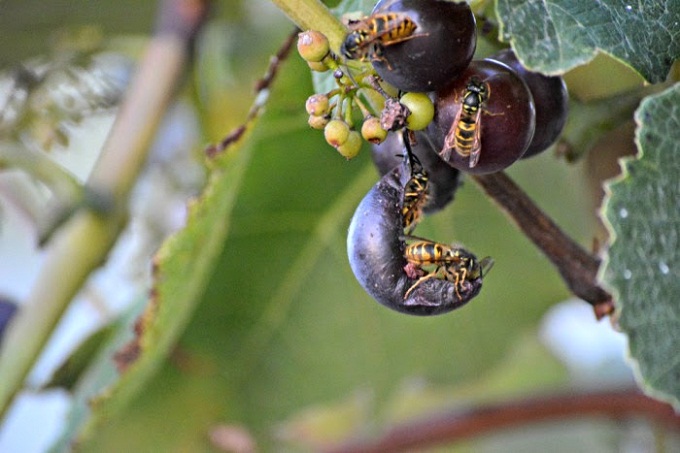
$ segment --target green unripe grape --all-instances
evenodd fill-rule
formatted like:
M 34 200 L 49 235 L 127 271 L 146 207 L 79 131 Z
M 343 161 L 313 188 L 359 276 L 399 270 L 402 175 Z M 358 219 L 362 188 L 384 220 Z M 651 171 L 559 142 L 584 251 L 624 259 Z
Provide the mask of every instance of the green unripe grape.
M 308 119 L 308 125 L 314 129 L 323 130 L 330 121 L 330 116 L 322 116 L 310 115 Z
M 342 145 L 347 141 L 350 134 L 350 130 L 349 125 L 345 122 L 339 119 L 335 119 L 328 122 L 324 129 L 324 135 L 327 143 L 336 148 Z
M 330 105 L 329 103 L 329 99 L 326 95 L 322 94 L 315 94 L 306 99 L 306 110 L 308 114 L 316 116 L 324 116 L 328 114 Z
M 411 112 L 406 121 L 408 128 L 412 130 L 421 130 L 428 126 L 434 117 L 434 107 L 433 103 L 425 93 L 420 93 L 410 92 L 403 95 L 400 100 L 400 103 L 406 106 Z
M 297 49 L 302 58 L 309 62 L 321 62 L 324 58 L 329 53 L 330 49 L 328 40 L 325 35 L 320 32 L 311 30 L 298 34 Z
M 350 131 L 347 140 L 341 145 L 337 147 L 337 151 L 344 157 L 349 160 L 357 156 L 361 148 L 362 144 L 362 139 L 360 134 L 356 131 Z
M 362 137 L 367 141 L 374 144 L 379 144 L 383 142 L 387 136 L 387 132 L 381 126 L 379 118 L 373 117 L 372 116 L 366 118 L 362 125 L 361 132 Z

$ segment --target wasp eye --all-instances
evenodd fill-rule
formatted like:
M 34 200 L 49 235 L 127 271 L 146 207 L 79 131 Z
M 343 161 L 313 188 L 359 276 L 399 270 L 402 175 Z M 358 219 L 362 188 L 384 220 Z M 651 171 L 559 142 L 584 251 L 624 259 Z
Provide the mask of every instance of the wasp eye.
M 351 40 L 352 38 L 350 34 L 343 42 L 341 45 L 340 52 L 345 58 L 352 59 L 353 57 L 353 52 L 349 51 L 351 50 L 349 49 L 354 47 L 354 45 Z

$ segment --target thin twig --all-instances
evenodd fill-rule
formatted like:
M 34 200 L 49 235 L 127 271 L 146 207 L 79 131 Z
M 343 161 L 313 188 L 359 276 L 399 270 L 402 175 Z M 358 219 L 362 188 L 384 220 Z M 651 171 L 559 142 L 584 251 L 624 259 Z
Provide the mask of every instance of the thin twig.
M 613 308 L 612 296 L 597 284 L 597 276 L 600 260 L 585 250 L 563 231 L 539 208 L 535 204 L 527 194 L 520 188 L 503 172 L 492 173 L 492 174 L 472 176 L 473 180 L 499 205 L 514 222 L 541 250 L 555 266 L 573 294 L 593 305 L 598 318 L 612 312 Z
M 255 87 L 256 98 L 248 113 L 245 122 L 238 126 L 228 134 L 217 144 L 210 145 L 206 148 L 205 152 L 208 157 L 213 158 L 228 148 L 230 144 L 237 142 L 246 131 L 248 126 L 261 112 L 266 102 L 271 85 L 275 79 L 281 64 L 287 59 L 300 30 L 296 28 L 287 38 L 280 47 L 276 54 L 271 57 L 269 65 L 264 76 L 256 82 Z
M 441 414 L 395 426 L 376 439 L 368 440 L 358 440 L 327 449 L 325 453 L 392 453 L 415 450 L 420 451 L 426 448 L 454 442 L 489 433 L 496 432 L 500 429 L 557 419 L 592 417 L 606 417 L 612 419 L 641 416 L 680 431 L 680 417 L 674 411 L 671 406 L 648 397 L 635 390 L 626 390 L 576 394 L 555 395 L 486 405 Z

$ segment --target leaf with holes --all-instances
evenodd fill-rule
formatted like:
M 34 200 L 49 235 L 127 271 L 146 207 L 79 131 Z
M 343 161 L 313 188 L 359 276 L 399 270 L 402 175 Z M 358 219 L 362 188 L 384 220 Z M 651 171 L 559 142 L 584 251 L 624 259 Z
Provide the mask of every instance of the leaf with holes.
M 603 282 L 613 290 L 620 312 L 620 325 L 629 337 L 630 354 L 637 364 L 640 378 L 649 393 L 680 406 L 680 313 L 680 212 L 678 206 L 680 196 L 680 83 L 660 94 L 647 98 L 636 111 L 638 158 L 624 160 L 624 175 L 608 185 L 609 194 L 604 207 L 604 215 L 613 238 L 602 274 Z
M 591 1 L 587 0 L 498 0 L 497 5 L 501 36 L 505 41 L 510 41 L 517 54 L 527 67 L 547 73 L 562 73 L 574 67 L 588 62 L 600 51 L 609 54 L 634 68 L 651 83 L 664 81 L 674 60 L 680 57 L 680 8 L 675 0 L 633 2 L 628 0 Z

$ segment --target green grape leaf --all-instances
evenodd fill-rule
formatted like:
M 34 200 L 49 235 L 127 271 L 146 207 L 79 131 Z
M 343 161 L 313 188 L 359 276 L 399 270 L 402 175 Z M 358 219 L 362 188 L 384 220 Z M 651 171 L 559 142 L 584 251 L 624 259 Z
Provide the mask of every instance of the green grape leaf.
M 674 60 L 680 57 L 680 6 L 676 0 L 643 1 L 615 0 L 598 1 L 584 0 L 497 0 L 497 11 L 502 39 L 509 41 L 520 59 L 528 67 L 548 74 L 560 74 L 570 69 L 588 62 L 600 51 L 608 54 L 631 66 L 650 82 L 661 82 L 665 79 Z
M 99 329 L 83 340 L 80 344 L 64 361 L 53 374 L 50 381 L 43 387 L 47 389 L 60 387 L 66 390 L 71 391 L 87 369 L 104 344 L 108 342 L 118 324 L 108 324 Z
M 680 185 L 677 178 L 680 173 L 680 83 L 660 94 L 645 98 L 634 116 L 637 123 L 636 139 L 640 152 L 639 157 L 623 160 L 623 176 L 608 185 L 608 194 L 603 213 L 610 230 L 612 239 L 602 273 L 603 282 L 611 288 L 620 311 L 620 325 L 629 338 L 630 355 L 637 364 L 640 379 L 648 392 L 680 406 L 680 302 L 680 212 L 678 205 L 680 198 Z
M 135 324 L 136 337 L 116 352 L 115 359 L 121 377 L 104 394 L 95 399 L 92 405 L 92 416 L 85 425 L 80 438 L 81 443 L 91 435 L 110 417 L 128 404 L 158 369 L 183 331 L 199 301 L 215 265 L 230 226 L 231 212 L 252 152 L 252 145 L 248 147 L 250 132 L 259 116 L 251 115 L 223 152 L 217 155 L 209 162 L 212 166 L 205 186 L 200 196 L 189 203 L 186 226 L 164 242 L 153 261 L 153 274 L 154 282 L 149 301 L 144 311 Z M 258 111 L 263 107 L 266 96 L 258 100 Z
M 338 17 L 342 17 L 343 14 L 353 14 L 358 13 L 365 16 L 370 14 L 376 2 L 373 0 L 345 0 L 339 4 L 339 5 L 332 9 L 333 13 Z
M 91 355 L 87 365 L 79 369 L 60 368 L 53 379 L 58 384 L 61 377 L 62 383 L 69 384 L 66 388 L 72 392 L 72 398 L 64 428 L 49 450 L 50 453 L 56 453 L 72 451 L 72 443 L 75 436 L 80 432 L 91 416 L 91 401 L 105 389 L 111 386 L 118 380 L 119 376 L 114 363 L 111 358 L 119 349 L 132 340 L 134 335 L 132 327 L 138 317 L 143 312 L 146 300 L 138 300 L 121 316 L 115 321 L 86 340 L 73 354 L 73 358 L 84 355 Z M 81 357 L 84 361 L 89 357 Z

